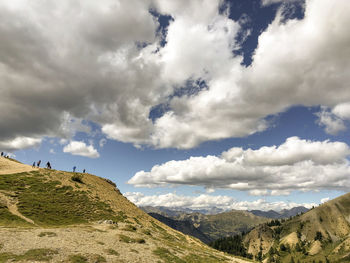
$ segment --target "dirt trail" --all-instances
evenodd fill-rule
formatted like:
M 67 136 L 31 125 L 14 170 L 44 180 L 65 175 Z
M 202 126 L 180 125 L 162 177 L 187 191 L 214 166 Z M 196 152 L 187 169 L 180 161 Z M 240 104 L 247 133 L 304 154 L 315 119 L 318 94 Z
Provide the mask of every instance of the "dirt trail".
M 38 170 L 38 168 L 33 168 L 32 166 L 19 163 L 3 157 L 0 157 L 0 175 L 3 174 L 11 174 L 25 172 L 36 170 Z
M 17 206 L 18 200 L 17 200 L 14 198 L 8 196 L 1 192 L 0 193 L 0 203 L 2 203 L 7 206 L 8 209 L 10 213 L 17 216 L 34 225 L 36 225 L 34 221 L 22 215 L 18 210 Z

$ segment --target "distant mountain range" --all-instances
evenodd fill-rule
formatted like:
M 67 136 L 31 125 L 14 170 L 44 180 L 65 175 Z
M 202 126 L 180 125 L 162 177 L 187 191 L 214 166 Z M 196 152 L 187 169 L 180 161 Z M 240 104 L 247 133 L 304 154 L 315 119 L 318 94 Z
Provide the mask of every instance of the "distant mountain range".
M 240 233 L 249 231 L 255 226 L 270 221 L 271 219 L 288 218 L 309 210 L 304 207 L 298 207 L 288 210 L 284 210 L 277 212 L 272 210 L 268 211 L 253 210 L 253 211 L 232 210 L 227 212 L 222 212 L 222 209 L 215 208 L 211 209 L 196 210 L 175 208 L 145 206 L 147 207 L 140 207 L 151 216 L 171 227 L 186 234 L 196 237 L 205 243 L 208 243 L 222 237 L 232 236 Z
M 172 217 L 180 215 L 184 213 L 188 214 L 197 213 L 208 215 L 221 213 L 226 211 L 223 209 L 214 207 L 209 209 L 201 209 L 195 210 L 187 208 L 179 208 L 177 207 L 175 208 L 160 206 L 155 207 L 151 206 L 142 206 L 141 209 L 148 213 L 155 213 L 163 215 L 168 217 Z
M 151 206 L 142 206 L 141 209 L 148 213 L 155 213 L 160 214 L 167 217 L 175 218 L 184 214 L 192 214 L 197 213 L 195 214 L 210 215 L 215 215 L 221 213 L 228 212 L 223 209 L 214 207 L 209 209 L 205 209 L 195 210 L 187 208 L 175 208 L 160 206 L 155 207 Z M 273 210 L 266 211 L 260 210 L 249 210 L 248 212 L 260 217 L 264 217 L 272 219 L 277 219 L 288 218 L 294 216 L 298 214 L 308 212 L 306 211 L 310 210 L 303 206 L 300 206 L 289 209 L 284 209 L 278 212 Z M 244 210 L 235 210 L 238 211 L 246 211 Z
M 287 210 L 287 209 L 282 210 L 279 212 L 277 212 L 273 210 L 265 211 L 258 210 L 254 210 L 248 211 L 255 215 L 273 219 L 277 219 L 288 218 L 292 216 L 294 216 L 298 214 L 308 212 L 306 211 L 310 210 L 302 206 L 298 206 L 300 207 L 295 207 L 291 209 Z

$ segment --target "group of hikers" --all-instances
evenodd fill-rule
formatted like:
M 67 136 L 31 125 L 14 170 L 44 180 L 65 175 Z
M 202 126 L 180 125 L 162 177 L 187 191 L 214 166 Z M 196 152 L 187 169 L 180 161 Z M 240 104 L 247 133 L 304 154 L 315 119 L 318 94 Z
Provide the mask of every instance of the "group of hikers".
M 10 158 L 10 156 L 5 154 L 4 152 L 1 152 L 1 157 Z
M 40 168 L 41 160 L 37 161 L 39 162 L 33 162 L 33 163 L 32 167 L 35 168 Z M 48 169 L 52 169 L 51 164 L 49 161 L 46 163 L 46 168 Z M 76 172 L 76 166 L 73 167 L 73 172 Z M 83 173 L 86 173 L 86 171 L 87 170 L 83 169 Z
M 32 167 L 35 168 L 40 168 L 41 162 L 41 160 L 40 160 L 36 162 L 33 162 Z M 1 152 L 1 157 L 8 158 L 10 158 L 10 156 L 3 152 Z M 46 168 L 48 169 L 52 169 L 51 164 L 49 161 L 46 164 Z M 78 167 L 74 166 L 73 168 L 73 172 L 76 172 L 76 168 Z M 86 171 L 87 170 L 83 169 L 83 173 L 86 173 Z
M 76 172 L 76 166 L 73 167 L 73 172 Z M 82 173 L 86 173 L 86 170 L 84 168 Z
M 35 167 L 39 168 L 41 163 L 41 160 L 37 161 L 39 162 L 33 162 L 33 163 L 32 167 L 35 168 Z M 48 161 L 46 164 L 46 168 L 48 169 L 52 169 L 50 162 Z

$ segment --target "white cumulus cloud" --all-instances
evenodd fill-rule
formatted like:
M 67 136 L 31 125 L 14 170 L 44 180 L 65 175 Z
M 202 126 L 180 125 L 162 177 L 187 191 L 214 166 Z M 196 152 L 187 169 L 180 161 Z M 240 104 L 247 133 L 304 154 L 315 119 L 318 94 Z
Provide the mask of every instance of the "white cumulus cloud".
M 187 196 L 171 193 L 159 195 L 145 195 L 139 192 L 129 192 L 124 195 L 130 200 L 138 206 L 163 206 L 171 208 L 180 208 L 201 209 L 220 208 L 227 211 L 232 209 L 241 210 L 272 210 L 279 211 L 283 209 L 290 209 L 299 206 L 303 206 L 310 208 L 317 205 L 314 203 L 300 203 L 279 201 L 275 202 L 269 202 L 263 199 L 259 199 L 254 201 L 238 201 L 232 197 L 221 195 L 213 195 L 203 194 L 196 196 Z
M 63 148 L 63 152 L 68 153 L 72 153 L 70 154 L 75 155 L 92 158 L 97 158 L 100 156 L 98 152 L 93 146 L 94 145 L 86 145 L 86 143 L 85 142 L 77 141 L 71 141 L 70 143 Z
M 350 118 L 350 102 L 345 102 L 347 103 L 342 103 L 337 105 L 332 109 L 332 113 L 341 118 L 345 120 L 349 120 Z
M 17 138 L 1 141 L 0 142 L 0 147 L 1 151 L 14 151 L 29 148 L 37 147 L 41 144 L 42 140 L 41 138 L 21 137 L 15 137 Z
M 346 130 L 346 127 L 343 120 L 341 118 L 324 108 L 323 107 L 322 111 L 317 113 L 316 115 L 319 117 L 318 122 L 319 125 L 324 127 L 325 128 L 325 132 L 329 134 L 335 135 L 342 131 Z
M 174 185 L 196 185 L 203 186 L 208 189 L 225 188 L 246 191 L 253 195 L 288 195 L 292 190 L 315 191 L 325 189 L 348 190 L 350 186 L 350 165 L 347 158 L 350 154 L 350 149 L 348 145 L 342 142 L 318 141 L 303 140 L 297 137 L 291 137 L 279 146 L 266 146 L 255 150 L 251 149 L 233 148 L 225 152 L 220 156 L 192 157 L 186 160 L 178 161 L 170 161 L 163 164 L 154 166 L 149 172 L 143 171 L 138 172 L 127 182 L 137 187 L 150 187 Z
M 300 20 L 284 20 L 283 11 L 279 11 L 275 19 L 259 37 L 252 64 L 248 67 L 241 66 L 242 57 L 234 55 L 232 51 L 240 47 L 235 37 L 243 30 L 239 21 L 230 20 L 228 12 L 219 12 L 221 0 L 210 0 L 177 1 L 169 0 L 112 0 L 96 1 L 90 0 L 43 2 L 39 0 L 28 1 L 17 0 L 0 2 L 0 56 L 1 60 L 0 73 L 1 84 L 0 91 L 0 141 L 8 141 L 19 137 L 42 138 L 46 136 L 71 139 L 77 131 L 90 132 L 89 123 L 95 123 L 109 139 L 161 148 L 173 147 L 185 149 L 194 147 L 205 141 L 236 137 L 243 137 L 265 129 L 270 126 L 265 120 L 266 116 L 282 112 L 294 105 L 314 106 L 323 105 L 333 109 L 342 119 L 347 113 L 344 104 L 350 101 L 349 85 L 350 79 L 350 36 L 348 32 L 350 0 L 305 0 L 305 17 Z M 193 95 L 171 96 L 176 91 L 190 81 L 204 81 L 207 87 Z M 159 23 L 151 9 L 173 18 L 163 36 L 159 31 Z M 167 104 L 169 111 L 155 120 L 150 119 L 150 111 L 159 104 Z M 161 46 L 162 37 L 167 41 Z

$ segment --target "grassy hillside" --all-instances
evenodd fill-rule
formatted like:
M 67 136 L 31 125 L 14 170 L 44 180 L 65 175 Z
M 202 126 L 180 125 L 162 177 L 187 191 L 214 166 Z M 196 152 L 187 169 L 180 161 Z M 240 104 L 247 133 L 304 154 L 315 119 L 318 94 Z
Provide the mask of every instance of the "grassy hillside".
M 10 173 L 13 161 L 0 157 L 0 170 L 6 166 L 7 175 L 0 172 L 0 262 L 11 262 L 15 261 L 26 262 L 40 261 L 61 262 L 173 262 L 181 263 L 190 262 L 245 262 L 219 252 L 206 246 L 197 239 L 185 235 L 170 228 L 149 216 L 123 197 L 119 191 L 111 181 L 89 174 L 82 174 L 43 169 L 31 169 L 27 166 L 16 166 L 16 171 L 25 170 L 21 173 Z
M 268 262 L 350 262 L 350 194 L 347 194 L 323 204 L 316 208 L 312 209 L 306 213 L 282 222 L 281 225 L 264 225 L 257 227 L 244 237 L 244 242 L 249 252 L 253 254 L 258 258 L 261 256 Z

